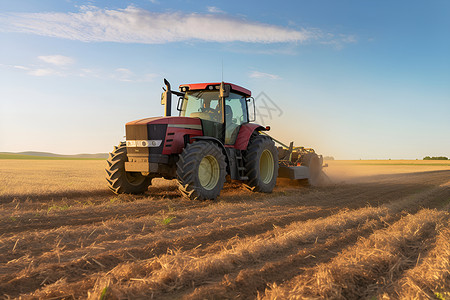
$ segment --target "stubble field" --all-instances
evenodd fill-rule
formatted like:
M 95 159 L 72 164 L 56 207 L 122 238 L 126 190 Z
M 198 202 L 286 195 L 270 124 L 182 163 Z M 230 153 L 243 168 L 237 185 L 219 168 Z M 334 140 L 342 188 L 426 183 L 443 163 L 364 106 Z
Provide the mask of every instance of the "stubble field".
M 103 170 L 105 161 L 0 160 L 0 295 L 4 298 L 43 299 L 257 299 L 283 299 L 324 298 L 341 299 L 422 298 L 441 299 L 450 298 L 450 163 L 431 161 L 331 161 L 326 171 L 331 182 L 315 187 L 281 180 L 272 194 L 251 193 L 236 183 L 227 183 L 218 201 L 189 201 L 181 198 L 173 181 L 155 180 L 144 196 L 114 195 L 106 187 Z

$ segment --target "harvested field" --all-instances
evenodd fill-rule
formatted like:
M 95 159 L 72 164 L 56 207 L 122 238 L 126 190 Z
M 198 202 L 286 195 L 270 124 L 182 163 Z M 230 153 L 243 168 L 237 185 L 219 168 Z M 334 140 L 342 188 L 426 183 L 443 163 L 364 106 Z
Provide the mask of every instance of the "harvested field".
M 285 299 L 322 298 L 347 299 L 450 298 L 450 163 L 431 161 L 331 161 L 326 171 L 331 181 L 318 187 L 281 180 L 272 194 L 251 193 L 236 182 L 227 183 L 218 201 L 189 201 L 179 197 L 174 181 L 154 180 L 147 194 L 141 196 L 115 195 L 106 188 L 103 170 L 105 161 L 23 160 L 0 160 L 0 294 L 3 298 L 44 299 L 147 299 Z

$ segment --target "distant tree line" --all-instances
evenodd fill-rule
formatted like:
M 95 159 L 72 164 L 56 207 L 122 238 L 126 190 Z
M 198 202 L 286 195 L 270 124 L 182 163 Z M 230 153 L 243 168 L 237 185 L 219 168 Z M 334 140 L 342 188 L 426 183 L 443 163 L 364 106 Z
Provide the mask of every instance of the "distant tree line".
M 448 160 L 448 157 L 443 156 L 433 157 L 427 156 L 422 159 L 424 160 Z
M 326 160 L 334 160 L 334 157 L 332 156 L 324 156 L 323 159 Z

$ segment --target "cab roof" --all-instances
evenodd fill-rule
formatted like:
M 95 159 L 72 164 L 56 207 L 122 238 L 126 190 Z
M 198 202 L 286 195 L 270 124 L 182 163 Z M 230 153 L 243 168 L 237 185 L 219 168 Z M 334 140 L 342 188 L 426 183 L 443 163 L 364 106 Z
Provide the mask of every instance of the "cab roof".
M 185 84 L 179 85 L 180 91 L 182 87 L 186 87 L 190 90 L 205 90 L 209 88 L 209 86 L 213 86 L 215 90 L 219 88 L 217 87 L 220 86 L 221 82 L 215 82 L 211 83 L 201 83 Z M 237 92 L 243 94 L 247 97 L 251 97 L 251 91 L 238 85 L 226 82 L 223 83 L 226 85 L 230 85 L 231 87 L 231 91 Z

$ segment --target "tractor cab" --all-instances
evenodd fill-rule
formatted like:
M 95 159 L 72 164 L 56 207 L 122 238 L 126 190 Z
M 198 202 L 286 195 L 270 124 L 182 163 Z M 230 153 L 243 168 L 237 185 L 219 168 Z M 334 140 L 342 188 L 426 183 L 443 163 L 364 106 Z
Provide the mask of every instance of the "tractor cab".
M 190 84 L 180 85 L 180 90 L 183 94 L 179 102 L 177 107 L 180 111 L 180 117 L 200 118 L 205 135 L 216 138 L 226 145 L 234 145 L 241 125 L 249 122 L 249 113 L 248 104 L 251 100 L 251 92 L 244 88 L 234 84 L 226 83 L 202 83 L 198 84 Z

